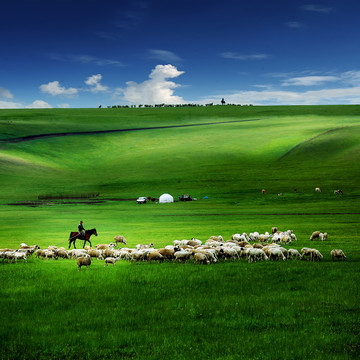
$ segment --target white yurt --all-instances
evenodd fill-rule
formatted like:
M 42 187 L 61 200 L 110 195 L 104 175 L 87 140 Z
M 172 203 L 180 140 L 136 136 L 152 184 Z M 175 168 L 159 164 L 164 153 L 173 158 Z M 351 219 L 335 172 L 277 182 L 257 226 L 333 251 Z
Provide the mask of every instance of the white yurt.
M 174 202 L 174 201 L 173 197 L 169 194 L 167 193 L 162 194 L 159 198 L 159 203 L 170 203 Z

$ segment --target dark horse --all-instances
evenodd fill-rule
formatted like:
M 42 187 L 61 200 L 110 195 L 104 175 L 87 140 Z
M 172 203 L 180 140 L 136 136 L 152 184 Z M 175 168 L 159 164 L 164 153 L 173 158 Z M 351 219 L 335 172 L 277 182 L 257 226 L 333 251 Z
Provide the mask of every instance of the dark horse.
M 93 233 L 96 237 L 98 235 L 96 230 L 95 228 L 90 230 L 85 230 L 85 235 L 82 239 L 79 232 L 71 232 L 69 238 L 69 249 L 70 249 L 72 242 L 73 244 L 75 249 L 76 249 L 75 242 L 76 239 L 83 240 L 84 240 L 84 242 L 83 249 L 85 246 L 86 242 L 89 242 L 91 248 L 91 243 L 90 238 Z

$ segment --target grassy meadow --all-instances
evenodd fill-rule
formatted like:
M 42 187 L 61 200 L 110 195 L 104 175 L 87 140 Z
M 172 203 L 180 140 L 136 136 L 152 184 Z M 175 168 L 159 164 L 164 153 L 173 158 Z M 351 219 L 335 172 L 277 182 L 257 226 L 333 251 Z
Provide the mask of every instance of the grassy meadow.
M 204 242 L 212 235 L 221 235 L 227 240 L 235 233 L 258 231 L 263 233 L 275 226 L 282 230 L 293 229 L 299 240 L 287 248 L 316 247 L 325 256 L 322 262 L 297 261 L 248 263 L 244 260 L 217 263 L 206 266 L 170 263 L 157 264 L 120 262 L 114 267 L 104 267 L 104 262 L 94 260 L 90 268 L 78 272 L 75 260 L 42 261 L 34 257 L 23 263 L 9 264 L 0 260 L 2 323 L 0 330 L 0 359 L 101 359 L 105 358 L 182 359 L 356 359 L 360 351 L 359 331 L 360 229 L 360 105 L 348 106 L 300 106 L 256 107 L 223 106 L 184 108 L 0 110 L 0 248 L 17 248 L 21 242 L 42 247 L 53 245 L 66 247 L 70 231 L 75 231 L 79 220 L 83 220 L 86 229 L 96 228 L 99 235 L 91 238 L 93 244 L 110 242 L 116 234 L 124 234 L 130 247 L 153 242 L 158 248 L 182 239 L 198 238 Z M 159 197 L 165 191 L 173 195 L 191 194 L 197 201 L 139 205 L 133 200 L 140 196 Z M 343 249 L 349 261 L 331 261 L 330 251 L 335 248 Z M 308 241 L 314 230 L 329 232 L 328 241 Z M 345 195 L 334 195 L 334 189 L 342 189 Z M 91 199 L 85 196 L 96 192 L 100 195 Z M 315 187 L 321 187 L 321 193 L 314 193 Z

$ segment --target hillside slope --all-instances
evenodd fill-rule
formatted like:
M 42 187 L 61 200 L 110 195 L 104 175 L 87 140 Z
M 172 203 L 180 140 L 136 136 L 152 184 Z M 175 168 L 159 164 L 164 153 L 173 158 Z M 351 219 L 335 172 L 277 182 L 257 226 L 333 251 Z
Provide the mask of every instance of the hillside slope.
M 358 177 L 360 106 L 318 107 L 216 107 L 212 108 L 148 109 L 120 109 L 52 110 L 0 111 L 0 122 L 6 130 L 2 135 L 0 161 L 1 198 L 6 201 L 12 199 L 17 200 L 34 199 L 45 194 L 76 194 L 90 192 L 98 192 L 105 197 L 133 198 L 145 193 L 157 197 L 163 192 L 192 193 L 199 197 L 209 195 L 221 198 L 230 198 L 235 193 L 257 193 L 263 187 L 275 193 L 289 191 L 295 188 L 312 189 L 317 185 L 328 189 L 343 188 L 348 192 L 359 193 Z

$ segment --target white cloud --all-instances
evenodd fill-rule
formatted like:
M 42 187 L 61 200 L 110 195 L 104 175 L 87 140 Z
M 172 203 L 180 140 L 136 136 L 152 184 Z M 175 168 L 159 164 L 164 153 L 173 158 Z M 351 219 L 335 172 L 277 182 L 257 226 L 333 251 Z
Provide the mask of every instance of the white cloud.
M 185 102 L 183 98 L 178 96 L 173 95 L 174 89 L 181 86 L 171 81 L 168 81 L 169 78 L 175 78 L 183 74 L 185 72 L 177 70 L 175 66 L 169 64 L 167 65 L 157 65 L 152 71 L 149 76 L 150 79 L 138 84 L 138 83 L 132 81 L 126 82 L 126 88 L 122 89 L 117 89 L 117 92 L 121 94 L 123 99 L 131 103 L 140 104 L 155 104 L 159 103 L 174 104 L 179 104 Z
M 233 52 L 225 52 L 220 54 L 221 57 L 228 59 L 241 60 L 245 61 L 250 60 L 262 60 L 266 59 L 271 58 L 271 55 L 267 54 L 253 54 L 245 55 L 237 54 Z
M 219 94 L 211 97 L 203 98 L 201 102 L 206 103 L 210 102 L 219 103 L 219 99 L 224 98 L 229 103 L 241 104 L 268 105 L 307 105 L 330 104 L 360 104 L 360 86 L 358 87 L 346 88 L 328 89 L 300 92 L 271 90 L 259 91 L 241 91 L 230 94 Z
M 89 76 L 85 82 L 85 84 L 91 86 L 90 91 L 96 93 L 109 90 L 108 89 L 108 87 L 101 84 L 100 83 L 102 76 L 101 74 L 97 74 L 95 75 Z
M 45 108 L 52 108 L 52 106 L 46 102 L 42 100 L 36 100 L 31 104 L 26 106 L 26 108 L 32 109 Z
M 326 82 L 332 82 L 337 81 L 340 79 L 338 77 L 334 76 L 305 76 L 303 77 L 296 77 L 287 79 L 282 82 L 282 86 L 311 86 L 324 84 Z
M 332 11 L 333 9 L 331 7 L 327 7 L 315 4 L 306 4 L 308 5 L 304 5 L 303 8 L 304 10 L 312 12 L 324 13 L 328 13 Z
M 74 95 L 78 93 L 78 90 L 74 88 L 70 88 L 66 89 L 65 87 L 61 86 L 60 85 L 59 81 L 55 81 L 51 82 L 47 83 L 49 84 L 44 84 L 40 85 L 40 90 L 45 93 L 47 93 L 53 96 L 62 95 L 66 96 L 70 96 Z
M 0 109 L 14 109 L 23 108 L 23 105 L 20 103 L 13 102 L 7 101 L 0 101 Z
M 5 101 L 0 101 L 0 109 L 22 109 L 26 108 L 30 109 L 41 108 L 52 108 L 52 106 L 44 101 L 40 100 L 35 100 L 32 104 L 25 106 L 21 103 Z
M 70 108 L 71 107 L 70 104 L 65 103 L 63 104 L 59 104 L 57 105 L 59 109 L 60 108 Z
M 348 71 L 341 74 L 341 77 L 343 81 L 347 84 L 349 84 L 355 86 L 360 86 L 360 71 L 351 70 L 353 71 Z
M 4 88 L 0 87 L 0 98 L 11 99 L 13 98 L 13 96 L 10 91 Z
M 150 49 L 152 50 L 149 50 L 150 58 L 155 59 L 166 62 L 179 62 L 182 60 L 179 56 L 172 52 L 167 50 L 154 49 Z

